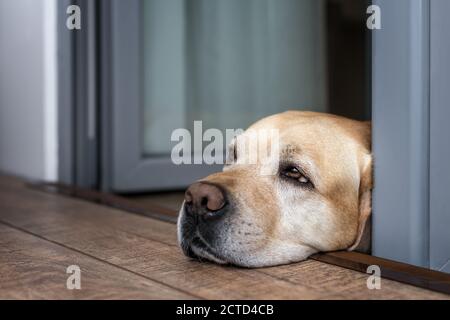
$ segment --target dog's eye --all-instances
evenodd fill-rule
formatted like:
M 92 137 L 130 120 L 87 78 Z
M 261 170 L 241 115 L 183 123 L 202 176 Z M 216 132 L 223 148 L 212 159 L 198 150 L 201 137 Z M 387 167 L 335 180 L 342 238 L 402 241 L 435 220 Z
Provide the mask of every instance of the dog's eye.
M 310 184 L 310 180 L 297 168 L 293 166 L 289 166 L 281 170 L 281 175 L 284 177 L 295 180 L 302 184 Z

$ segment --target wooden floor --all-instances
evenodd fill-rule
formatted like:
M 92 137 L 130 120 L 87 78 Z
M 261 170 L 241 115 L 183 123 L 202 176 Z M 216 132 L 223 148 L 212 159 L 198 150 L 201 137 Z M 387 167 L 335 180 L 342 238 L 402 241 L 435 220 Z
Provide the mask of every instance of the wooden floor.
M 173 211 L 173 215 L 176 216 L 183 202 L 184 198 L 184 191 L 177 191 L 175 192 L 165 192 L 144 194 L 127 196 L 126 199 L 132 200 L 141 205 L 145 207 L 147 206 L 150 208 L 154 207 L 155 205 L 168 208 Z
M 177 246 L 175 225 L 76 199 L 29 189 L 18 179 L 2 176 L 0 180 L 0 299 L 217 299 L 448 299 L 449 296 L 383 279 L 380 290 L 368 290 L 366 286 L 366 274 L 311 260 L 285 266 L 260 269 L 245 269 L 220 266 L 204 262 L 193 261 L 183 256 Z M 67 275 L 66 270 L 69 265 L 78 265 L 81 269 L 81 290 L 67 290 L 66 285 Z

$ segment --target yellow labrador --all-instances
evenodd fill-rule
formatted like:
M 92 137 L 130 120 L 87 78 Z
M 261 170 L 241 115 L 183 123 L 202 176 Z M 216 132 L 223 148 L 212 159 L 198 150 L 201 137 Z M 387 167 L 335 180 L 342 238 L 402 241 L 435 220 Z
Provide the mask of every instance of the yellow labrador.
M 265 118 L 255 123 L 241 135 L 245 137 L 251 130 L 272 129 L 278 130 L 279 156 L 272 164 L 276 167 L 275 174 L 261 174 L 259 165 L 270 163 L 270 159 L 260 159 L 255 163 L 244 161 L 249 155 L 240 144 L 241 139 L 235 139 L 229 147 L 231 158 L 220 173 L 213 174 L 191 185 L 186 192 L 178 222 L 178 240 L 183 251 L 187 256 L 204 259 L 223 264 L 227 263 L 247 267 L 261 267 L 300 261 L 319 251 L 350 250 L 367 250 L 370 244 L 370 224 L 372 177 L 371 137 L 370 123 L 352 120 L 333 115 L 313 112 L 289 111 Z

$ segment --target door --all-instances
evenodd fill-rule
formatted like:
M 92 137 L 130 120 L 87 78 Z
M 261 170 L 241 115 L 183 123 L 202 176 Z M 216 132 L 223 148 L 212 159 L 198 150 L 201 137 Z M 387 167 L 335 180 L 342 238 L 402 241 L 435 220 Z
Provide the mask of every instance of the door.
M 450 9 L 450 2 L 445 0 L 430 1 L 430 122 L 430 246 L 430 268 L 450 273 L 450 205 L 448 199 L 448 187 L 450 183 L 450 145 L 449 141 L 450 129 L 446 120 L 450 118 L 450 92 L 449 88 L 450 78 L 450 42 L 447 32 L 450 28 L 450 22 L 446 14 Z
M 226 129 L 244 129 L 251 123 L 264 116 L 290 109 L 327 110 L 324 39 L 324 1 L 308 0 L 301 1 L 289 0 L 274 1 L 264 0 L 207 0 L 144 0 L 116 1 L 102 2 L 105 24 L 103 30 L 109 40 L 105 53 L 110 52 L 110 59 L 103 69 L 105 81 L 109 81 L 109 96 L 103 108 L 105 123 L 112 123 L 104 135 L 108 145 L 104 157 L 105 161 L 111 160 L 105 168 L 103 187 L 116 192 L 128 192 L 175 189 L 184 187 L 201 177 L 221 169 L 222 165 L 187 164 L 177 165 L 171 159 L 171 151 L 177 141 L 170 140 L 175 129 L 184 128 L 189 130 L 192 139 L 198 139 L 198 131 L 193 130 L 194 121 L 201 121 L 200 137 L 207 128 L 216 128 L 225 134 Z M 198 144 L 192 153 L 200 153 L 207 142 Z
M 375 184 L 373 199 L 373 255 L 449 272 L 450 244 L 450 234 L 447 229 L 450 224 L 450 208 L 447 201 L 450 178 L 448 167 L 450 160 L 449 128 L 445 121 L 449 116 L 448 102 L 450 97 L 448 88 L 450 67 L 448 59 L 450 52 L 450 41 L 446 32 L 450 26 L 445 14 L 450 8 L 450 2 L 443 0 L 403 0 L 395 1 L 382 0 L 374 2 L 381 8 L 382 29 L 373 31 L 373 90 L 372 115 L 373 123 L 373 141 Z

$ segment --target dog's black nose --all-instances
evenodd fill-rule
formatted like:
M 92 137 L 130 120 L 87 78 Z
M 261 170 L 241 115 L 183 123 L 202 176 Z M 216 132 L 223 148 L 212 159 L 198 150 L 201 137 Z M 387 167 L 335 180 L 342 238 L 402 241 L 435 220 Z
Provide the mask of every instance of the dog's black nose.
M 186 205 L 190 207 L 190 211 L 194 214 L 200 215 L 205 219 L 213 218 L 220 216 L 222 212 L 221 210 L 226 204 L 225 196 L 222 190 L 218 187 L 212 184 L 201 182 L 197 182 L 189 186 L 185 194 L 185 201 Z

